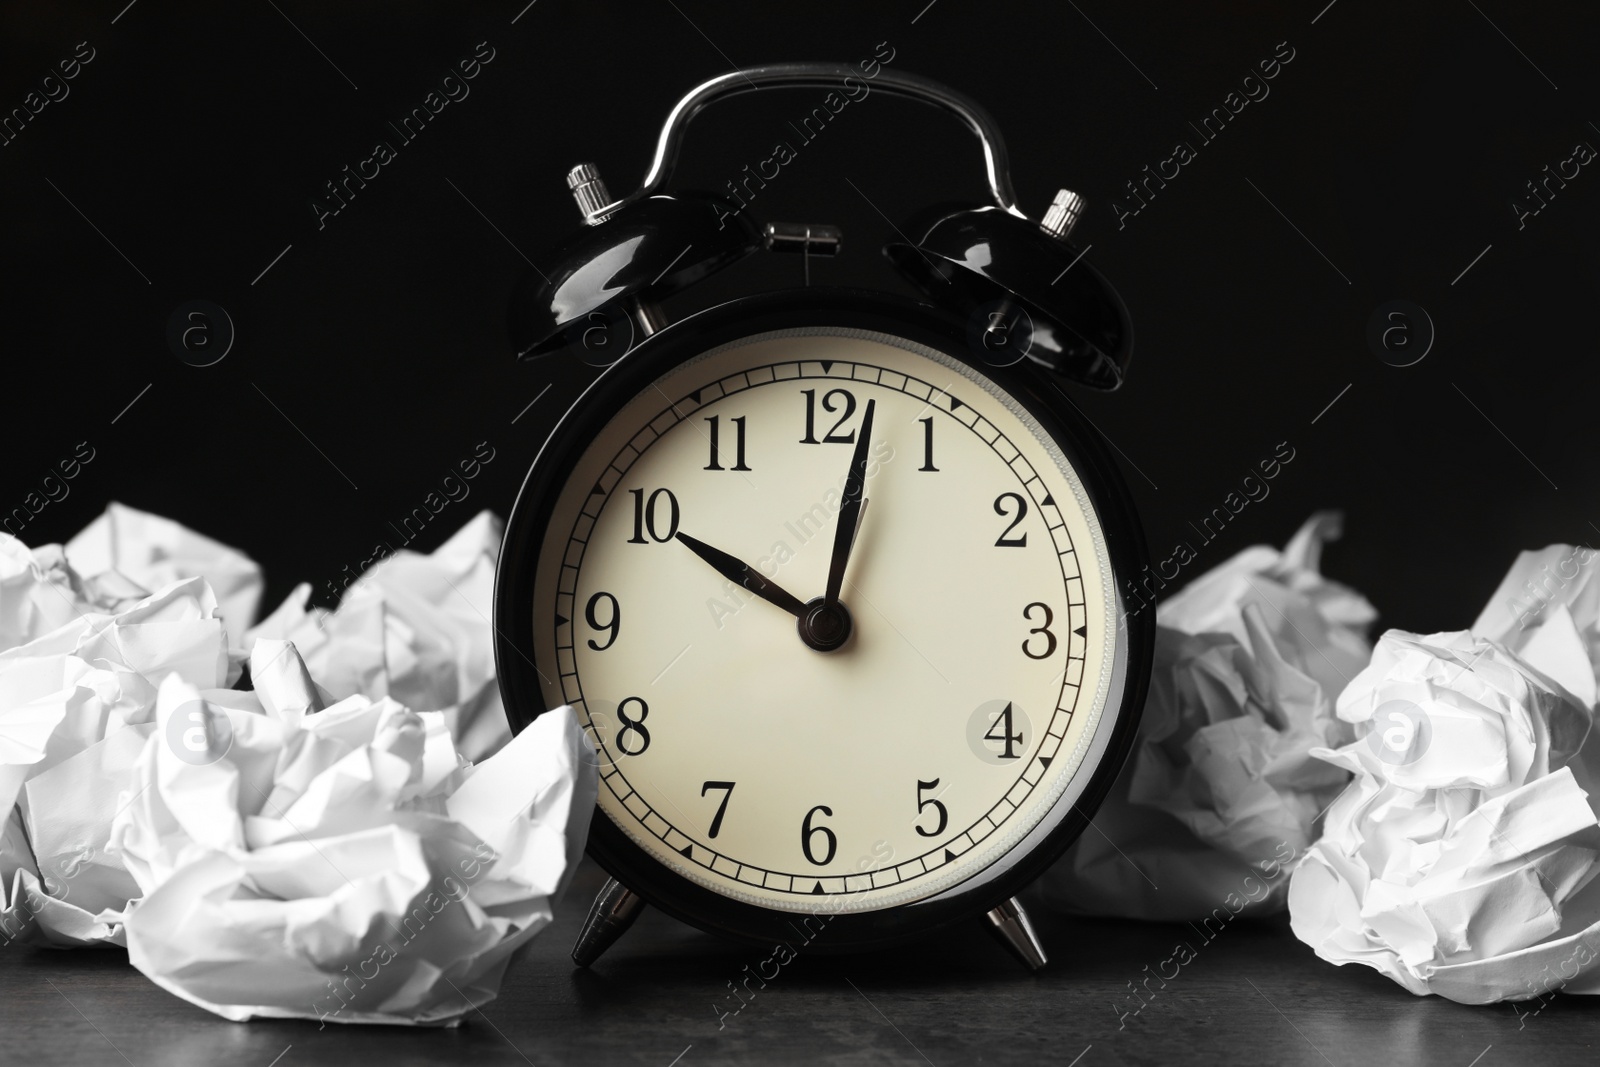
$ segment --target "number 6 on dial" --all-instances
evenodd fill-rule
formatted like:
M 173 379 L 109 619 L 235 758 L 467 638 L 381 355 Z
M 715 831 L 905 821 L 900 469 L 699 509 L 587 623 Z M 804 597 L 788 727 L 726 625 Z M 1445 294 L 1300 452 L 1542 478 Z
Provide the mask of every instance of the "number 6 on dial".
M 808 812 L 802 824 L 801 831 L 802 851 L 809 862 L 818 866 L 825 866 L 832 861 L 837 847 L 837 838 L 831 829 L 823 825 L 813 826 L 812 819 L 819 813 L 826 816 L 833 816 L 832 808 L 818 804 Z M 826 851 L 820 859 L 815 856 L 812 849 L 812 839 L 814 834 L 822 834 L 826 842 Z

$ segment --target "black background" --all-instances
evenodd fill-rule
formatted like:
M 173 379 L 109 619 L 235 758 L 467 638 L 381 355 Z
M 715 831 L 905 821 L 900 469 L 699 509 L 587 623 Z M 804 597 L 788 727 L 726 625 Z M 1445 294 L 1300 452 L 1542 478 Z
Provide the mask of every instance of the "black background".
M 1139 332 L 1131 379 L 1121 392 L 1076 399 L 1119 449 L 1158 558 L 1182 537 L 1201 549 L 1185 580 L 1252 542 L 1282 542 L 1314 508 L 1344 508 L 1348 532 L 1326 569 L 1370 596 L 1389 624 L 1425 631 L 1466 627 L 1518 549 L 1598 537 L 1593 311 L 1600 282 L 1600 167 L 1589 165 L 1519 231 L 1512 203 L 1526 181 L 1600 137 L 1594 57 L 1600 8 L 1487 0 L 1403 5 L 1375 0 L 1208 4 L 814 3 L 778 6 L 690 0 L 425 5 L 252 0 L 228 5 L 116 0 L 92 5 L 6 5 L 0 12 L 0 112 L 8 112 L 83 40 L 96 57 L 0 154 L 3 374 L 0 378 L 0 513 L 10 513 L 83 440 L 97 456 L 21 533 L 30 545 L 69 537 L 112 499 L 170 516 L 248 552 L 267 570 L 269 607 L 302 578 L 319 589 L 358 566 L 481 440 L 497 457 L 414 547 L 431 548 L 483 506 L 504 513 L 547 430 L 595 372 L 569 359 L 516 366 L 503 327 L 511 286 L 578 222 L 562 178 L 574 162 L 597 161 L 617 196 L 638 184 L 667 109 L 688 88 L 739 63 L 868 57 L 886 40 L 896 69 L 929 75 L 980 99 L 1006 132 L 1022 207 L 1038 215 L 1061 185 L 1090 201 L 1076 240 L 1128 301 Z M 881 94 L 848 108 L 752 205 L 756 219 L 838 223 L 847 232 L 845 256 L 813 265 L 813 281 L 904 289 L 878 254 L 891 226 L 931 201 L 984 195 L 975 143 L 952 119 Z M 763 157 L 822 93 L 800 90 L 747 95 L 711 110 L 692 128 L 680 185 L 713 189 Z M 231 354 L 212 367 L 186 366 L 165 343 L 168 316 L 190 298 L 224 305 L 238 329 Z M 1374 308 L 1399 297 L 1426 307 L 1439 336 L 1422 363 L 1399 369 L 1379 361 L 1364 338 Z M 1208 546 L 1189 530 L 1285 440 L 1296 452 L 1264 501 L 1249 506 Z M 413 143 L 402 147 L 388 129 L 484 40 L 495 58 Z M 1285 40 L 1295 57 L 1211 145 L 1190 128 Z M 692 305 L 800 281 L 797 260 L 755 256 L 684 298 Z M 1199 156 L 1120 230 L 1112 200 L 1182 138 Z M 399 157 L 320 230 L 310 203 L 384 138 Z

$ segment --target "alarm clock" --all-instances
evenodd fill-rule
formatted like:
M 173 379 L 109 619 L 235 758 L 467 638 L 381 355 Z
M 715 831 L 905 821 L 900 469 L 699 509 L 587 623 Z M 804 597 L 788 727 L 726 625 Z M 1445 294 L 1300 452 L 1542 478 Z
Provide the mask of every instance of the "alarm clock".
M 514 298 L 510 323 L 519 359 L 574 353 L 603 369 L 556 425 L 529 471 L 507 525 L 495 590 L 496 667 L 513 730 L 551 709 L 571 705 L 595 747 L 601 785 L 588 850 L 609 875 L 572 953 L 587 966 L 621 935 L 646 903 L 703 929 L 748 942 L 841 951 L 883 946 L 980 919 L 1030 968 L 1047 958 L 1017 895 L 1083 831 L 1130 750 L 1149 675 L 1154 629 L 1149 612 L 1128 611 L 1122 591 L 1146 564 L 1140 526 L 1114 460 L 1063 385 L 1115 389 L 1127 368 L 1132 334 L 1124 304 L 1067 240 L 1083 201 L 1065 189 L 1037 222 L 1016 207 L 1003 141 L 989 116 L 969 98 L 922 77 L 878 67 L 870 88 L 936 105 L 961 119 L 981 143 L 993 204 L 936 207 L 898 227 L 885 257 L 927 297 L 920 302 L 885 292 L 809 287 L 750 295 L 668 322 L 659 300 L 754 252 L 837 255 L 844 237 L 834 225 L 757 224 L 741 200 L 668 188 L 685 126 L 711 101 L 754 89 L 862 84 L 864 68 L 818 63 L 750 67 L 705 82 L 678 101 L 661 131 L 652 168 L 638 191 L 613 200 L 593 165 L 576 166 L 567 178 L 586 224 Z

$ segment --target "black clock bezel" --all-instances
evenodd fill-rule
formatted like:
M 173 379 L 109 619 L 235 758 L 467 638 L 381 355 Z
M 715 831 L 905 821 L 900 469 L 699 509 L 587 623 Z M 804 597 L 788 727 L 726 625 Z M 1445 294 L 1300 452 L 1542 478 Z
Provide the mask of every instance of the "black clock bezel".
M 890 294 L 863 290 L 805 288 L 742 297 L 688 316 L 651 336 L 597 377 L 561 418 L 533 462 L 507 522 L 495 584 L 494 613 L 497 674 L 511 728 L 516 733 L 547 709 L 535 666 L 533 599 L 538 556 L 550 517 L 574 463 L 608 421 L 652 383 L 677 366 L 723 344 L 770 331 L 811 327 L 869 330 L 899 337 L 946 354 L 990 378 L 1030 413 L 1078 470 L 1101 524 L 1116 588 L 1125 588 L 1147 563 L 1143 534 L 1124 480 L 1097 431 L 1076 413 L 1054 382 L 1026 361 L 1007 367 L 994 366 L 971 352 L 967 324 L 947 311 Z M 865 912 L 817 911 L 830 917 L 807 943 L 808 950 L 850 950 L 891 945 L 988 912 L 1036 879 L 1082 832 L 1111 787 L 1132 748 L 1150 674 L 1155 632 L 1152 610 L 1126 614 L 1126 678 L 1119 707 L 1105 710 L 1116 717 L 1107 749 L 1082 793 L 1048 834 L 995 878 L 974 877 L 927 900 Z M 795 940 L 796 926 L 808 913 L 769 909 L 729 898 L 676 874 L 637 844 L 597 806 L 587 851 L 608 873 L 663 911 L 704 930 L 756 945 Z

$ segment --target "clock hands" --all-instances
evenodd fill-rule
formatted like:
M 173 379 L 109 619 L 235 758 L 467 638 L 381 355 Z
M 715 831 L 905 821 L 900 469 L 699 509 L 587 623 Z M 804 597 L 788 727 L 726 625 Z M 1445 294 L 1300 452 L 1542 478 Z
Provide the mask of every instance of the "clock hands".
M 847 476 L 842 503 L 837 522 L 824 602 L 830 609 L 838 604 L 845 571 L 855 540 L 864 503 L 865 473 L 875 411 L 875 400 L 868 400 Z
M 845 572 L 867 503 L 864 496 L 867 461 L 875 412 L 875 400 L 868 401 L 851 461 L 835 532 L 826 595 L 804 603 L 742 560 L 680 531 L 675 535 L 678 540 L 727 579 L 795 616 L 801 641 L 815 651 L 830 652 L 843 646 L 849 638 L 853 627 L 850 611 L 839 600 Z
M 808 608 L 800 600 L 739 559 L 680 531 L 675 535 L 677 539 L 726 578 L 795 616 L 803 618 Z

